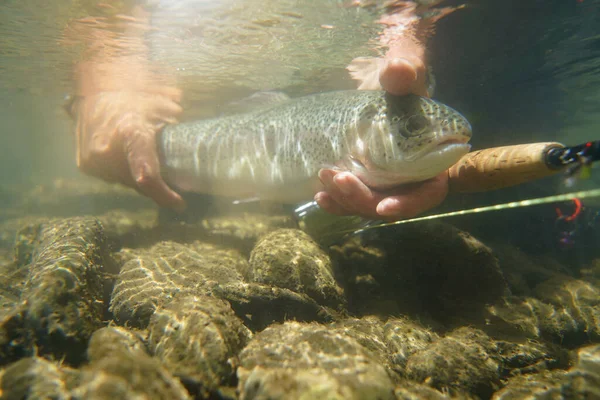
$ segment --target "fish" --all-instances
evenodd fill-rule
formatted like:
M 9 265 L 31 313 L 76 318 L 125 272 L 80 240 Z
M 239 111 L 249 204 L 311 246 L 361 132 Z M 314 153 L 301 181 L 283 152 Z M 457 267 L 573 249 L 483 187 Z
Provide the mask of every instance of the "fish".
M 467 119 L 457 111 L 433 99 L 413 95 L 395 96 L 383 91 L 347 90 L 321 93 L 280 101 L 276 104 L 262 105 L 258 108 L 247 112 L 166 126 L 159 134 L 158 143 L 163 178 L 171 186 L 180 191 L 207 194 L 237 199 L 252 198 L 286 204 L 297 204 L 311 200 L 317 192 L 324 189 L 318 178 L 318 171 L 323 168 L 351 172 L 373 190 L 383 190 L 403 184 L 422 181 L 435 177 L 455 163 L 470 150 L 471 126 Z

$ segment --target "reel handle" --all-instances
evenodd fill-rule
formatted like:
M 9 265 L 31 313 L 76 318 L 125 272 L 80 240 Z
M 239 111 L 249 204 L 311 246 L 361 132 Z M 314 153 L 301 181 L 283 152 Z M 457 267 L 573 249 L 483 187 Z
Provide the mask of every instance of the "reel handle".
M 562 166 L 552 165 L 548 159 L 548 154 L 554 149 L 561 149 L 566 147 L 559 143 L 553 142 L 536 143 L 506 146 L 479 150 L 467 154 L 448 170 L 449 178 L 449 191 L 455 193 L 471 193 L 489 191 L 517 185 L 553 175 L 563 170 Z

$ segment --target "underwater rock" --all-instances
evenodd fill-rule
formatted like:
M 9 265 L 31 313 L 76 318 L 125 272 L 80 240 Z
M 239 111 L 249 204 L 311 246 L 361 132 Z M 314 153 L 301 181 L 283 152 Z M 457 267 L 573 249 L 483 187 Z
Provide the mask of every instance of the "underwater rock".
M 362 236 L 356 235 L 349 238 L 341 244 L 330 247 L 329 253 L 335 264 L 343 267 L 343 273 L 339 273 L 339 279 L 342 279 L 349 310 L 358 315 L 368 315 L 372 314 L 387 315 L 400 313 L 400 308 L 393 298 L 393 294 L 386 290 L 381 289 L 386 287 L 384 278 L 386 274 L 387 262 L 387 254 L 384 249 L 375 245 L 363 245 Z
M 572 348 L 579 346 L 590 340 L 596 341 L 600 338 L 600 283 L 590 275 L 578 279 L 572 276 L 573 272 L 549 257 L 537 255 L 533 257 L 507 245 L 493 245 L 497 250 L 501 264 L 509 283 L 511 294 L 497 301 L 487 308 L 489 324 L 495 332 L 505 331 L 511 334 L 525 335 L 530 338 L 543 339 Z
M 495 325 L 500 329 L 500 325 L 504 323 L 508 326 L 503 329 L 508 329 L 512 327 L 514 331 L 531 338 L 540 338 L 560 343 L 565 336 L 574 337 L 580 336 L 580 330 L 572 316 L 562 307 L 555 307 L 532 297 L 526 297 L 510 296 L 489 307 L 488 310 Z
M 134 211 L 118 210 L 113 210 L 97 216 L 98 220 L 102 223 L 105 234 L 109 242 L 112 251 L 116 251 L 125 246 L 134 246 L 139 247 L 145 244 L 158 241 L 159 233 L 157 230 L 157 217 L 158 211 L 155 209 L 142 209 Z
M 95 363 L 119 353 L 127 353 L 133 356 L 140 356 L 149 355 L 148 350 L 143 340 L 141 333 L 120 327 L 114 326 L 97 329 L 91 337 L 87 350 L 87 358 L 90 363 Z
M 145 327 L 156 308 L 164 305 L 177 296 L 196 295 L 212 295 L 230 302 L 233 309 L 249 328 L 256 330 L 263 329 L 270 324 L 290 318 L 301 320 L 330 321 L 334 312 L 318 304 L 306 295 L 268 285 L 244 282 L 239 271 L 248 270 L 247 262 L 238 251 L 198 241 L 187 244 L 166 241 L 157 243 L 149 249 L 123 249 L 114 256 L 122 266 L 112 294 L 110 309 L 118 322 L 136 327 Z
M 593 399 L 600 398 L 600 345 L 592 345 L 581 348 L 577 351 L 577 360 L 574 366 L 568 371 L 558 370 L 517 376 L 509 379 L 506 386 L 493 395 L 492 400 L 514 400 L 526 398 L 531 399 Z
M 560 370 L 553 371 L 545 371 L 535 374 L 519 375 L 509 379 L 507 385 L 492 396 L 492 400 L 503 400 L 540 399 L 560 399 L 564 398 L 560 393 L 561 386 L 567 372 Z
M 561 308 L 565 310 L 565 314 L 572 317 L 572 326 L 577 327 L 577 331 L 587 336 L 586 340 L 596 341 L 600 340 L 600 287 L 591 282 L 580 279 L 576 279 L 566 276 L 558 275 L 537 285 L 534 290 L 537 298 L 550 304 L 557 308 Z M 572 345 L 580 345 L 585 342 L 574 342 L 565 344 Z M 562 342 L 569 341 L 570 338 L 564 337 Z
M 0 248 L 12 251 L 16 243 L 20 241 L 19 233 L 25 226 L 34 227 L 42 223 L 48 222 L 50 218 L 42 217 L 20 217 L 3 220 L 5 221 L 0 222 Z M 32 243 L 30 246 L 30 253 L 31 249 Z M 36 237 L 34 236 L 32 240 Z M 25 261 L 29 262 L 30 260 Z
M 290 290 L 261 284 L 241 282 L 223 285 L 212 285 L 209 293 L 215 296 L 228 301 L 237 315 L 241 318 L 245 325 L 253 331 L 261 331 L 273 323 L 292 319 L 298 321 L 330 322 L 339 316 L 338 312 L 318 304 L 315 300 L 304 294 L 294 292 Z
M 488 308 L 492 317 L 498 319 L 495 323 L 504 323 L 518 331 L 534 338 L 542 338 L 572 348 L 583 344 L 591 340 L 600 340 L 600 289 L 592 282 L 557 274 L 551 278 L 538 284 L 533 290 L 537 297 L 526 297 L 510 296 Z
M 241 251 L 245 254 L 249 254 L 251 250 L 255 245 L 259 238 L 275 230 L 283 228 L 293 228 L 297 225 L 293 220 L 290 215 L 268 215 L 257 213 L 244 212 L 219 216 L 209 217 L 202 220 L 200 224 L 204 228 L 205 234 L 209 236 L 213 241 L 233 246 Z
M 127 323 L 136 327 L 145 327 L 155 310 L 171 300 L 174 296 L 197 295 L 205 294 L 212 284 L 224 285 L 234 282 L 240 282 L 242 278 L 238 271 L 247 263 L 237 251 L 222 248 L 209 244 L 198 242 L 183 244 L 166 241 L 155 244 L 149 249 L 136 249 L 122 250 L 117 256 L 123 263 L 112 294 L 110 309 L 120 323 Z
M 384 323 L 380 318 L 373 316 L 367 316 L 360 318 L 346 318 L 332 323 L 328 325 L 333 330 L 337 330 L 342 334 L 350 337 L 354 339 L 368 350 L 375 356 L 379 358 L 381 363 L 387 367 L 389 359 L 388 350 L 384 337 Z
M 353 240 L 341 246 L 333 247 L 332 252 L 336 261 L 344 267 L 344 286 L 350 302 L 349 311 L 359 314 L 382 314 L 425 315 L 440 323 L 457 323 L 479 319 L 486 306 L 507 293 L 507 286 L 497 260 L 491 249 L 469 234 L 445 223 L 424 223 L 387 229 L 383 232 L 365 232 L 361 241 Z M 365 290 L 366 281 L 373 290 Z M 376 291 L 376 296 L 371 295 Z
M 260 202 L 251 202 L 236 204 L 224 198 L 214 197 L 205 194 L 187 193 L 183 196 L 188 206 L 183 213 L 163 208 L 159 210 L 158 218 L 160 231 L 164 233 L 163 240 L 173 240 L 179 242 L 189 242 L 197 240 L 221 246 L 235 248 L 247 257 L 259 238 L 272 231 L 282 228 L 293 228 L 297 225 L 290 213 L 282 210 L 280 205 L 270 204 L 267 210 L 265 204 Z
M 479 397 L 463 393 L 457 396 L 450 396 L 432 388 L 422 384 L 407 380 L 404 380 L 396 386 L 395 393 L 396 400 L 448 400 L 452 399 L 469 400 L 475 400 Z
M 71 399 L 70 392 L 76 381 L 78 372 L 37 357 L 24 358 L 8 366 L 2 373 L 0 379 L 0 394 L 3 400 L 44 399 L 66 400 Z
M 388 350 L 389 354 L 391 368 L 403 376 L 406 376 L 406 365 L 410 356 L 417 352 L 425 349 L 440 337 L 437 334 L 406 318 L 390 318 L 383 327 L 384 340 Z
M 353 338 L 331 327 L 313 323 L 288 322 L 269 327 L 255 336 L 240 354 L 240 367 L 238 371 L 240 399 L 290 399 L 313 398 L 344 399 L 394 399 L 394 386 L 379 358 Z
M 23 330 L 22 316 L 18 313 L 18 307 L 20 303 L 20 295 L 23 289 L 26 279 L 28 271 L 26 267 L 22 267 L 13 261 L 0 264 L 0 365 L 17 360 L 27 354 L 31 354 L 30 337 L 31 335 Z
M 457 329 L 423 349 L 411 355 L 406 364 L 406 373 L 409 378 L 426 384 L 443 392 L 454 393 L 471 393 L 483 398 L 488 398 L 500 383 L 500 364 L 495 343 L 483 332 L 472 328 L 464 327 Z
M 3 266 L 8 265 L 13 263 L 14 256 L 12 251 L 5 249 L 0 248 L 0 266 Z
M 577 361 L 575 365 L 565 377 L 566 383 L 563 384 L 561 392 L 567 398 L 575 398 L 589 399 L 600 398 L 600 345 L 595 344 L 581 348 L 577 352 Z
M 188 382 L 195 381 L 197 385 L 206 390 L 216 389 L 219 385 L 231 383 L 237 364 L 237 355 L 251 337 L 251 333 L 236 316 L 227 302 L 211 296 L 179 296 L 163 307 L 158 308 L 151 318 L 148 328 L 149 332 L 148 341 L 152 352 L 172 374 L 184 378 Z
M 560 368 L 567 368 L 569 365 L 569 355 L 567 351 L 561 347 L 548 343 L 525 339 L 519 342 L 500 340 L 495 341 L 498 351 L 498 356 L 502 363 L 502 367 L 504 371 L 504 375 L 510 376 L 535 373 Z
M 163 367 L 158 360 L 151 357 L 146 353 L 143 343 L 136 335 L 123 329 L 109 327 L 98 330 L 91 336 L 88 352 L 90 364 L 82 368 L 77 387 L 71 393 L 74 398 L 113 399 L 144 399 L 148 398 L 170 400 L 191 398 L 179 380 Z
M 114 251 L 125 245 L 134 245 L 138 246 L 150 241 L 156 242 L 159 234 L 156 229 L 157 225 L 157 209 L 141 209 L 136 211 L 114 210 L 95 216 L 101 223 L 110 248 Z M 6 220 L 0 223 L 0 249 L 9 249 L 14 252 L 20 264 L 30 263 L 30 258 L 36 236 L 36 231 L 39 224 L 46 223 L 52 219 L 48 217 L 32 216 L 25 216 Z
M 29 270 L 23 266 L 19 266 L 16 262 L 12 261 L 9 262 L 5 261 L 0 263 L 0 321 L 3 320 L 6 315 L 10 314 L 20 301 L 20 295 L 25 285 L 26 278 Z
M 507 244 L 499 243 L 493 243 L 491 246 L 499 261 L 502 270 L 510 289 L 511 294 L 517 296 L 534 296 L 534 289 L 536 285 L 557 275 L 568 275 L 569 271 L 566 267 L 559 263 L 554 255 L 530 255 L 515 247 Z
M 343 290 L 339 287 L 334 277 L 332 263 L 326 252 L 304 232 L 296 229 L 279 229 L 262 237 L 251 252 L 248 268 L 242 270 L 243 277 L 249 282 L 265 284 L 287 289 L 308 295 L 320 304 L 337 309 L 341 309 L 345 303 Z
M 102 326 L 105 309 L 104 300 L 104 290 L 107 283 L 104 275 L 110 268 L 111 262 L 101 224 L 95 218 L 72 218 L 63 220 L 55 220 L 32 227 L 25 228 L 27 235 L 21 235 L 26 245 L 17 244 L 16 248 L 32 249 L 23 251 L 22 256 L 16 257 L 24 262 L 29 258 L 26 282 L 20 297 L 20 305 L 0 325 L 2 332 L 2 347 L 11 347 L 11 340 L 16 340 L 24 354 L 33 354 L 34 346 L 38 355 L 51 354 L 57 358 L 63 358 L 70 363 L 77 363 L 81 361 L 87 342 L 93 331 Z

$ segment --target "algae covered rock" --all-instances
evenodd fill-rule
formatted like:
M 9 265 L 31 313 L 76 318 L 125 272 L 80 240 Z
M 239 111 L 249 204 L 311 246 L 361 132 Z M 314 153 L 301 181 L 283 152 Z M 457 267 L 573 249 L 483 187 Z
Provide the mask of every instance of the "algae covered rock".
M 379 357 L 360 344 L 357 340 L 332 327 L 313 323 L 286 322 L 280 325 L 273 325 L 255 336 L 240 354 L 240 366 L 238 370 L 240 399 L 257 399 L 261 398 L 278 399 L 324 398 L 333 399 L 394 399 L 394 386 Z
M 491 316 L 498 319 L 497 325 L 502 322 L 514 327 L 516 331 L 521 332 L 529 337 L 536 338 L 541 338 L 557 342 L 561 342 L 565 335 L 572 336 L 578 336 L 580 331 L 573 318 L 564 307 L 556 307 L 532 297 L 524 297 L 510 296 L 489 307 L 489 311 Z
M 292 228 L 296 226 L 290 215 L 269 215 L 258 213 L 245 212 L 224 215 L 208 216 L 201 221 L 201 225 L 211 240 L 232 245 L 245 253 L 250 252 L 257 242 L 259 238 L 273 231 L 283 228 Z
M 158 360 L 148 355 L 142 342 L 136 335 L 119 328 L 103 328 L 94 333 L 91 339 L 88 351 L 90 363 L 81 370 L 77 386 L 73 390 L 71 395 L 75 398 L 112 399 L 120 398 L 125 399 L 143 399 L 147 398 L 168 400 L 187 399 L 191 398 L 179 380 L 163 367 Z
M 577 352 L 577 358 L 574 366 L 569 371 L 557 370 L 517 376 L 509 379 L 505 387 L 494 394 L 492 400 L 514 400 L 526 398 L 531 399 L 593 399 L 600 398 L 600 345 L 595 344 L 581 348 Z
M 373 355 L 379 358 L 382 364 L 387 366 L 389 355 L 384 336 L 384 324 L 382 320 L 375 316 L 367 316 L 360 318 L 346 318 L 332 323 L 328 326 L 344 335 L 351 337 L 368 350 Z
M 496 344 L 498 351 L 498 356 L 502 362 L 502 366 L 505 374 L 510 376 L 535 373 L 558 368 L 567 368 L 569 365 L 569 356 L 567 350 L 557 345 L 551 343 L 525 339 L 520 341 L 496 340 Z
M 254 331 L 261 331 L 273 323 L 281 322 L 291 319 L 298 321 L 330 322 L 339 316 L 339 313 L 321 305 L 305 294 L 295 292 L 288 289 L 253 283 L 238 282 L 224 285 L 215 285 L 211 287 L 210 293 L 229 302 L 238 316 L 243 320 L 244 324 Z
M 395 395 L 397 400 L 447 400 L 454 399 L 467 400 L 474 399 L 472 400 L 480 399 L 476 396 L 463 393 L 457 396 L 452 396 L 429 387 L 427 385 L 408 380 L 404 380 L 397 385 L 395 389 Z
M 288 289 L 308 295 L 320 304 L 339 309 L 344 303 L 343 291 L 338 285 L 334 277 L 332 264 L 328 255 L 305 232 L 294 229 L 279 229 L 262 237 L 251 252 L 248 268 L 243 271 L 243 275 L 248 282 L 260 283 Z
M 99 329 L 92 335 L 87 350 L 87 358 L 90 363 L 98 362 L 104 358 L 111 357 L 117 354 L 145 355 L 149 354 L 146 346 L 140 333 L 120 327 L 113 326 Z
M 22 346 L 22 352 L 32 354 L 34 345 L 39 354 L 52 354 L 56 357 L 75 363 L 81 360 L 88 340 L 92 333 L 103 324 L 105 308 L 105 286 L 108 282 L 105 273 L 109 271 L 112 264 L 101 224 L 96 219 L 83 217 L 52 221 L 24 228 L 28 235 L 21 235 L 27 243 L 22 261 L 29 259 L 26 281 L 20 296 L 20 304 L 2 322 L 2 346 L 9 346 L 13 339 Z
M 151 318 L 149 326 L 149 345 L 153 353 L 171 373 L 186 379 L 195 381 L 205 389 L 214 389 L 220 385 L 231 381 L 238 363 L 237 356 L 251 336 L 250 332 L 236 316 L 227 302 L 211 296 L 181 296 L 162 307 L 158 308 Z
M 595 282 L 577 279 L 562 275 L 558 275 L 541 283 L 535 287 L 535 293 L 539 299 L 553 305 L 555 308 L 564 309 L 566 314 L 572 316 L 571 325 L 577 328 L 580 333 L 585 333 L 588 339 L 596 341 L 600 339 L 600 287 Z
M 224 285 L 234 282 L 240 282 L 242 278 L 238 271 L 247 263 L 237 251 L 223 248 L 214 245 L 198 242 L 187 245 L 168 241 L 157 243 L 149 249 L 123 250 L 119 256 L 123 263 L 112 294 L 110 309 L 119 321 L 141 327 L 146 326 L 152 313 L 159 307 L 170 301 L 176 295 L 201 295 L 207 292 L 209 287 L 215 284 Z
M 575 347 L 592 340 L 597 340 L 600 336 L 600 289 L 592 282 L 563 275 L 557 275 L 537 285 L 533 290 L 537 297 L 527 296 L 509 296 L 489 307 L 488 312 L 495 318 L 499 320 L 495 323 L 503 323 L 533 338 L 540 338 L 571 347 Z
M 478 330 L 464 327 L 456 330 L 409 357 L 406 366 L 406 372 L 408 377 L 419 382 L 426 382 L 429 386 L 452 393 L 472 393 L 484 398 L 489 397 L 500 382 L 500 361 L 497 356 L 496 344 L 484 333 Z
M 566 381 L 563 385 L 562 391 L 566 398 L 583 398 L 587 399 L 600 398 L 600 344 L 593 344 L 593 345 L 582 347 L 577 352 L 577 360 L 575 365 L 566 376 Z
M 2 321 L 6 318 L 10 318 L 9 315 L 15 311 L 20 301 L 20 296 L 23 289 L 28 272 L 28 270 L 25 266 L 21 266 L 13 261 L 0 263 L 0 321 Z
M 77 381 L 77 372 L 58 365 L 42 358 L 34 357 L 29 358 L 24 358 L 8 366 L 2 373 L 0 379 L 0 386 L 2 399 L 7 400 L 36 399 L 48 399 L 65 400 L 70 399 L 70 391 Z
M 410 356 L 417 352 L 425 349 L 440 337 L 437 334 L 421 326 L 417 323 L 406 318 L 390 318 L 383 327 L 383 334 L 385 343 L 389 353 L 390 363 L 393 369 L 402 375 L 406 375 L 406 365 Z
M 124 249 L 114 256 L 122 266 L 112 293 L 110 309 L 119 323 L 127 323 L 137 327 L 145 327 L 157 308 L 165 305 L 176 297 L 212 295 L 230 302 L 234 310 L 250 328 L 257 330 L 265 328 L 268 324 L 290 318 L 323 321 L 330 320 L 332 313 L 307 295 L 271 285 L 245 282 L 240 272 L 249 270 L 248 263 L 238 251 L 213 244 L 196 241 L 186 244 L 169 241 L 162 241 L 147 249 Z
M 564 398 L 561 394 L 561 385 L 567 373 L 561 370 L 545 371 L 535 374 L 521 375 L 511 378 L 505 387 L 492 395 L 492 400 L 508 400 L 535 399 L 559 399 Z
M 423 315 L 439 323 L 460 323 L 473 318 L 479 318 L 489 304 L 493 303 L 507 293 L 508 288 L 493 250 L 468 233 L 444 223 L 423 223 L 389 228 L 381 231 L 368 232 L 361 240 L 354 239 L 332 249 L 333 257 L 339 265 L 351 312 L 359 314 Z

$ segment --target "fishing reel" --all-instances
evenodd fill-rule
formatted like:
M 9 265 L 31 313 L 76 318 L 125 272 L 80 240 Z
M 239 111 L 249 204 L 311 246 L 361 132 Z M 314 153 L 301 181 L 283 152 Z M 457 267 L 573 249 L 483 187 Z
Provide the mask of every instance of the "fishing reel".
M 561 169 L 565 168 L 566 182 L 567 186 L 573 186 L 576 179 L 586 179 L 590 177 L 592 163 L 596 161 L 600 160 L 600 141 L 591 141 L 580 145 L 571 147 L 555 148 L 550 149 L 546 156 L 546 164 L 551 168 Z

